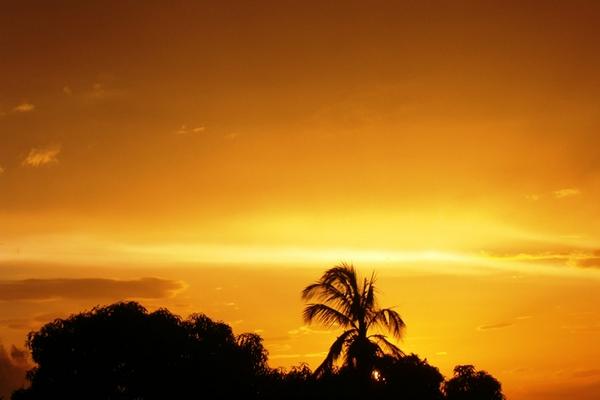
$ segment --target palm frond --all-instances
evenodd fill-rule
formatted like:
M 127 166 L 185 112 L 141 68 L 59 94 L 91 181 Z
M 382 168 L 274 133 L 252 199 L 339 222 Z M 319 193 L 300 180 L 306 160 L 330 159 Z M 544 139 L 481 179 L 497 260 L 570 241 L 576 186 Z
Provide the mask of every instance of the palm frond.
M 364 289 L 365 295 L 363 301 L 363 305 L 365 309 L 369 310 L 373 310 L 376 306 L 375 295 L 375 275 L 373 272 L 369 281 L 365 280 L 365 291 Z
M 401 357 L 405 355 L 403 351 L 398 347 L 394 344 L 389 341 L 385 335 L 379 334 L 373 334 L 375 335 L 370 335 L 369 338 L 373 338 L 380 346 L 382 345 L 395 357 Z
M 337 310 L 327 305 L 320 303 L 313 303 L 306 306 L 303 312 L 303 318 L 306 323 L 312 323 L 316 319 L 317 319 L 326 326 L 330 327 L 337 324 L 342 327 L 354 326 L 353 321 L 349 317 Z
M 332 371 L 335 363 L 342 353 L 347 342 L 351 340 L 353 336 L 356 336 L 356 329 L 349 329 L 342 333 L 334 342 L 330 348 L 328 353 L 326 357 L 322 363 L 317 368 L 314 373 L 318 377 L 319 377 Z
M 344 313 L 348 313 L 352 306 L 352 300 L 349 295 L 333 285 L 328 283 L 316 282 L 306 287 L 302 292 L 302 300 L 308 300 L 317 299 L 326 303 L 330 303 Z
M 360 296 L 356 271 L 352 265 L 343 263 L 326 271 L 321 278 L 321 282 L 331 284 L 335 286 L 340 285 L 343 287 L 345 292 L 353 298 Z
M 400 316 L 396 311 L 390 308 L 384 308 L 376 311 L 372 316 L 368 324 L 368 327 L 375 326 L 379 326 L 389 331 L 393 336 L 397 338 L 401 338 L 405 327 L 405 323 Z

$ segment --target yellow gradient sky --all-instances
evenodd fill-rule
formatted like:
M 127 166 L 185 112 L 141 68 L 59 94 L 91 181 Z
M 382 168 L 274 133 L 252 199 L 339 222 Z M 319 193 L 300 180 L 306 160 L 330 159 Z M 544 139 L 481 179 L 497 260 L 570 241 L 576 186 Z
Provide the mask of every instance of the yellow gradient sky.
M 163 305 L 183 315 L 201 311 L 232 324 L 236 332 L 257 331 L 265 338 L 272 366 L 288 366 L 305 360 L 315 367 L 337 332 L 302 325 L 299 291 L 335 263 L 349 260 L 363 272 L 378 271 L 382 304 L 396 305 L 409 326 L 402 347 L 426 358 L 448 376 L 456 363 L 472 363 L 500 378 L 511 400 L 595 399 L 600 396 L 600 167 L 600 4 L 593 1 L 277 2 L 28 2 L 3 3 L 0 21 L 0 362 L 20 367 L 9 347 L 22 347 L 26 333 L 53 318 L 124 298 L 139 299 L 151 309 Z

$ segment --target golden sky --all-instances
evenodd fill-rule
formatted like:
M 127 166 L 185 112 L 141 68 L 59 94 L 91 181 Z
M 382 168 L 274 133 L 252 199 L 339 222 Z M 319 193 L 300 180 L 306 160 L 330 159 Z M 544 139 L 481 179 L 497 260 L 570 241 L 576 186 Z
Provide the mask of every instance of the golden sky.
M 472 363 L 500 378 L 510 399 L 564 399 L 567 392 L 582 400 L 600 397 L 600 349 L 597 345 L 600 329 L 600 4 L 593 1 L 277 2 L 26 2 L 3 3 L 0 15 L 0 342 L 0 363 L 20 364 L 9 346 L 23 347 L 24 334 L 53 318 L 120 299 L 135 298 L 152 308 L 164 305 L 181 314 L 201 311 L 232 324 L 236 332 L 257 331 L 265 338 L 273 366 L 288 366 L 303 360 L 317 366 L 336 333 L 302 325 L 300 290 L 336 262 L 351 261 L 363 272 L 378 271 L 382 303 L 396 305 L 409 326 L 401 347 L 425 357 L 447 375 L 457 363 Z

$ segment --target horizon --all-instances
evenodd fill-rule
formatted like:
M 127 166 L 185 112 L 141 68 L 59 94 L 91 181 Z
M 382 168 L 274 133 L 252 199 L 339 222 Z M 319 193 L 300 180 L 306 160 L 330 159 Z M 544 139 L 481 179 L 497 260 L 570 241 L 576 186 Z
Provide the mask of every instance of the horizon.
M 600 347 L 600 163 L 598 159 L 600 90 L 599 2 L 580 0 L 573 2 L 441 1 L 427 4 L 347 1 L 303 4 L 294 2 L 177 2 L 173 4 L 126 2 L 30 2 L 5 4 L 0 19 L 1 78 L 0 93 L 0 371 L 27 364 L 11 348 L 24 349 L 25 335 L 53 319 L 119 300 L 133 299 L 152 309 L 164 306 L 183 317 L 197 311 L 230 324 L 236 332 L 258 332 L 265 340 L 271 366 L 289 367 L 305 360 L 313 368 L 320 363 L 337 332 L 302 323 L 301 289 L 316 280 L 324 270 L 342 262 L 351 262 L 364 276 L 376 271 L 383 305 L 394 306 L 408 326 L 400 348 L 425 358 L 449 377 L 455 364 L 469 363 L 498 377 L 509 400 L 593 399 L 600 397 Z M 0 381 L 0 396 L 16 383 Z

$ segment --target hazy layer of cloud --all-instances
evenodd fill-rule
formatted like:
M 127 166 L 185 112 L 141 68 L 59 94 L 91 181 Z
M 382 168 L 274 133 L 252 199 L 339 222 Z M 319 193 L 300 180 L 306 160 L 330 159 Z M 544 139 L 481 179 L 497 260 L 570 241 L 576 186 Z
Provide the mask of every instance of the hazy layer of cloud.
M 98 279 L 89 279 L 28 279 L 22 280 L 0 281 L 0 301 L 32 300 L 36 301 L 56 299 L 103 299 L 112 300 L 138 298 L 153 299 L 164 298 L 172 296 L 178 291 L 184 288 L 184 284 L 178 281 L 156 278 L 144 278 L 132 280 Z
M 58 162 L 58 156 L 61 150 L 61 145 L 53 145 L 47 147 L 39 148 L 35 148 L 31 149 L 27 156 L 22 163 L 24 165 L 33 167 L 37 167 Z

